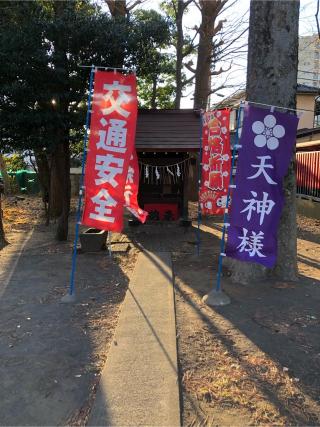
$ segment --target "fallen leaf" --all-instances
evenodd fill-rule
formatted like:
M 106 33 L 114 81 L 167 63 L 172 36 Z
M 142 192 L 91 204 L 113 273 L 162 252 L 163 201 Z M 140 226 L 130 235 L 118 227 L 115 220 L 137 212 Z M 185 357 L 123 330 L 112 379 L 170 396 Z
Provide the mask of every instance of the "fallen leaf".
M 280 289 L 293 289 L 297 286 L 293 283 L 287 282 L 277 282 L 271 286 L 273 287 L 271 288 Z

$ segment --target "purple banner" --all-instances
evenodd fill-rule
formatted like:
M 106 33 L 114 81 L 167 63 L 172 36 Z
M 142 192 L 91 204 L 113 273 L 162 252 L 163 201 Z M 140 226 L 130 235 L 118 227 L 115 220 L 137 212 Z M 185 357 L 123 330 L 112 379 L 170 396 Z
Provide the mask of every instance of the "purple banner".
M 270 268 L 275 265 L 277 254 L 277 231 L 284 202 L 283 185 L 283 179 L 287 172 L 296 139 L 297 126 L 299 119 L 293 114 L 273 112 L 268 110 L 247 105 L 244 110 L 244 118 L 240 144 L 235 182 L 237 188 L 233 191 L 232 204 L 230 211 L 230 225 L 228 229 L 228 238 L 225 255 L 242 261 L 259 263 Z

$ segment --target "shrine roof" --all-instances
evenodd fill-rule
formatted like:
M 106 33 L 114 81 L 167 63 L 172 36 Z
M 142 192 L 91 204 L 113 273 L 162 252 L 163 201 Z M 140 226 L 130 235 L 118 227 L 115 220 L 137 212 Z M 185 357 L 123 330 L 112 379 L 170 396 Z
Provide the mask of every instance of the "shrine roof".
M 150 109 L 139 109 L 138 114 L 136 137 L 136 147 L 138 151 L 198 151 L 200 144 L 200 113 L 192 109 L 164 109 L 160 110 Z

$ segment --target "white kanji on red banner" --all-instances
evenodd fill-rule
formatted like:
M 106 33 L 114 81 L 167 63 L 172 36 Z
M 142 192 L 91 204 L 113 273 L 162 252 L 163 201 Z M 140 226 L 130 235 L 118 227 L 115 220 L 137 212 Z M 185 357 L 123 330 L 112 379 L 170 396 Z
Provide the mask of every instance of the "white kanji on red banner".
M 125 200 L 126 208 L 138 219 L 143 223 L 147 220 L 148 213 L 139 207 L 138 202 L 139 174 L 139 167 L 137 155 L 135 151 L 131 157 L 128 172 L 124 196 L 125 194 Z
M 126 125 L 126 120 L 121 120 L 111 119 L 110 124 L 107 131 L 105 130 L 99 130 L 99 136 L 100 138 L 97 144 L 97 148 L 101 148 L 108 151 L 123 153 L 126 151 L 126 144 L 127 130 L 124 126 Z M 107 120 L 103 118 L 100 122 L 102 126 L 106 126 L 108 124 Z
M 96 162 L 95 169 L 98 171 L 97 176 L 100 178 L 95 179 L 96 186 L 97 185 L 108 183 L 114 187 L 114 188 L 118 186 L 118 182 L 115 178 L 118 174 L 122 174 L 123 172 L 124 159 L 118 158 L 111 154 L 103 155 L 96 155 Z
M 128 173 L 130 158 L 134 148 L 137 111 L 136 80 L 135 75 L 126 75 L 112 72 L 96 71 L 95 80 L 88 152 L 85 179 L 85 203 L 82 223 L 100 229 L 115 231 L 121 231 L 123 224 L 123 209 L 126 201 L 130 195 L 125 187 Z
M 219 110 L 209 111 L 204 114 L 203 119 L 202 146 L 202 178 L 199 197 L 201 210 L 203 214 L 223 214 L 224 211 L 230 177 L 230 171 L 231 167 L 229 122 L 230 116 L 230 111 L 227 109 Z
M 91 219 L 95 219 L 99 221 L 102 221 L 114 223 L 115 218 L 111 216 L 112 212 L 111 208 L 116 206 L 117 202 L 110 196 L 107 190 L 101 189 L 97 195 L 92 198 L 93 203 L 95 204 L 95 213 L 90 213 L 89 215 Z
M 127 110 L 123 107 L 123 104 L 128 104 L 130 101 L 130 96 L 126 93 L 132 91 L 131 86 L 127 85 L 123 85 L 119 84 L 119 81 L 113 81 L 113 84 L 104 84 L 104 89 L 107 90 L 107 94 L 103 96 L 105 100 L 110 102 L 111 105 L 109 107 L 102 110 L 104 115 L 109 115 L 114 112 L 116 112 L 125 117 L 128 118 L 131 112 Z M 118 92 L 118 96 L 116 98 L 114 94 L 116 92 Z

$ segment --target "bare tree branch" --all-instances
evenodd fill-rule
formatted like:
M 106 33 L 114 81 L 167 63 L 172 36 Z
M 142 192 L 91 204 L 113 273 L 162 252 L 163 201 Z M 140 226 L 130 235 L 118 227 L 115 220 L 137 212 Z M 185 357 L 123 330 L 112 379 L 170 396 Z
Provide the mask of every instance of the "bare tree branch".
M 220 20 L 215 28 L 213 33 L 213 37 L 217 34 L 222 30 L 223 26 L 224 23 L 228 21 L 225 18 L 224 20 Z
M 194 61 L 190 61 L 187 63 L 182 64 L 191 72 L 195 74 L 196 73 L 196 69 L 192 68 L 193 62 Z
M 223 59 L 232 55 L 232 59 L 238 58 L 242 56 L 238 54 L 247 53 L 247 51 L 238 50 L 241 49 L 246 46 L 248 45 L 244 45 L 238 48 L 235 47 L 234 49 L 224 52 L 224 54 L 220 56 L 220 54 L 217 58 L 217 61 L 215 62 L 218 62 Z
M 112 16 L 119 15 L 126 15 L 138 5 L 141 4 L 147 0 L 135 0 L 126 2 L 126 0 L 105 0 L 109 8 L 110 12 Z
M 225 69 L 224 70 L 221 66 L 219 70 L 213 71 L 209 74 L 212 76 L 215 75 L 219 75 L 223 73 L 227 72 L 231 69 L 232 65 L 232 61 L 229 66 L 229 68 Z
M 241 37 L 248 31 L 248 28 L 247 28 L 243 30 L 237 37 L 232 40 L 227 44 L 225 44 L 225 45 L 221 52 L 224 52 L 226 50 L 236 42 Z M 247 46 L 247 43 L 245 43 L 244 46 Z
M 199 32 L 199 27 L 195 27 L 194 29 L 196 30 L 194 36 L 191 41 L 190 44 L 189 48 L 183 53 L 182 57 L 184 58 L 190 54 L 191 54 L 193 50 L 198 46 L 194 45 L 194 41 L 197 36 Z
M 113 15 L 114 10 L 115 6 L 115 2 L 112 0 L 105 0 L 109 8 L 111 15 Z
M 215 56 L 216 56 L 216 49 L 223 45 L 224 44 L 224 40 L 220 40 L 219 42 L 213 42 L 213 46 L 214 52 L 212 56 L 211 54 L 211 58 Z
M 233 65 L 239 67 L 243 69 L 247 67 L 243 64 L 239 64 L 232 61 Z M 219 59 L 219 62 L 228 62 L 228 63 L 231 61 L 224 59 Z
M 195 78 L 195 74 L 188 79 L 183 81 L 184 86 L 185 86 L 191 83 Z
M 128 4 L 126 8 L 127 10 L 127 12 L 129 12 L 138 5 L 144 2 L 144 0 L 137 0 L 135 1 L 131 4 L 130 5 Z
M 208 94 L 208 96 L 222 89 L 235 87 L 235 85 L 229 85 L 223 84 L 219 86 L 211 89 Z

